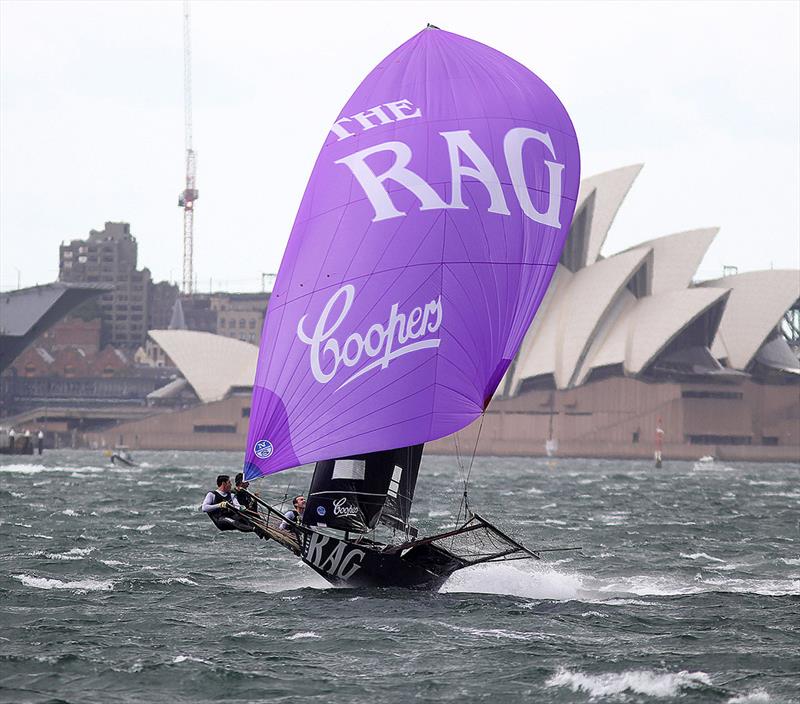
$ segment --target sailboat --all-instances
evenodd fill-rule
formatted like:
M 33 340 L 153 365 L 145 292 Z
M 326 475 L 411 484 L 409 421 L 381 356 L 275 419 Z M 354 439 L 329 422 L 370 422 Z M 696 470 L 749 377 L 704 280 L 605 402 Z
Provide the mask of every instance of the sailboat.
M 480 515 L 467 510 L 451 531 L 425 537 L 409 522 L 424 443 L 453 434 L 481 418 L 513 359 L 555 272 L 573 216 L 580 175 L 579 146 L 569 115 L 552 90 L 526 67 L 490 47 L 430 25 L 391 53 L 367 76 L 333 122 L 310 177 L 274 285 L 264 325 L 253 391 L 243 475 L 251 480 L 310 463 L 316 463 L 301 523 L 280 529 L 281 512 L 263 501 L 263 514 L 249 514 L 267 536 L 292 551 L 321 576 L 335 584 L 436 589 L 457 569 L 499 560 L 539 558 L 543 549 L 531 550 Z

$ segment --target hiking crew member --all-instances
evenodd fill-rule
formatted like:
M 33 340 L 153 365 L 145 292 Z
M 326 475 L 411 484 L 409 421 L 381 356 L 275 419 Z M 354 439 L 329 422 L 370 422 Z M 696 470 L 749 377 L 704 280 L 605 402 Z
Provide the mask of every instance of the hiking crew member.
M 237 473 L 235 479 L 235 497 L 242 508 L 253 512 L 258 513 L 258 503 L 255 497 L 248 492 L 249 482 L 243 480 L 243 473 Z
M 217 480 L 217 490 L 208 492 L 202 505 L 202 509 L 220 530 L 238 530 L 244 532 L 254 532 L 254 526 L 242 519 L 238 513 L 230 508 L 241 510 L 241 506 L 231 491 L 232 487 L 229 475 L 218 475 Z

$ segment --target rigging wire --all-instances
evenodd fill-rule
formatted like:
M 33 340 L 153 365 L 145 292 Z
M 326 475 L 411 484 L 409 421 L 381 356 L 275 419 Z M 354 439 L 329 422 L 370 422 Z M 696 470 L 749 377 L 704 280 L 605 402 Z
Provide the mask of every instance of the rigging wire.
M 468 487 L 472 469 L 485 417 L 485 410 L 480 415 L 480 422 L 469 464 L 466 473 L 464 473 L 459 454 L 459 461 L 460 475 L 463 481 L 463 491 L 455 525 L 458 526 L 460 519 L 462 506 L 464 509 L 465 520 L 469 519 Z

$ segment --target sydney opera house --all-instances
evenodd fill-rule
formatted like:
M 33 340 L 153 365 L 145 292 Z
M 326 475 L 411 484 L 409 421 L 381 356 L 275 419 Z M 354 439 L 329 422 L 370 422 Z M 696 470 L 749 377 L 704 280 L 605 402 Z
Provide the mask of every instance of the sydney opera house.
M 611 224 L 641 167 L 637 165 L 602 173 L 582 181 L 570 236 L 551 286 L 515 360 L 488 409 L 480 435 L 479 454 L 608 457 L 652 457 L 658 435 L 665 457 L 800 461 L 800 272 L 793 270 L 755 271 L 699 282 L 693 278 L 718 229 L 700 229 L 663 236 L 613 254 L 601 254 Z M 211 334 L 178 330 L 151 331 L 150 337 L 181 371 L 182 377 L 151 394 L 154 414 L 93 438 L 97 442 L 124 442 L 135 447 L 239 450 L 245 446 L 256 346 Z M 454 438 L 446 438 L 429 445 L 429 452 L 454 452 Z M 459 442 L 470 447 L 477 431 L 475 426 L 462 431 Z M 158 413 L 159 406 L 174 412 Z

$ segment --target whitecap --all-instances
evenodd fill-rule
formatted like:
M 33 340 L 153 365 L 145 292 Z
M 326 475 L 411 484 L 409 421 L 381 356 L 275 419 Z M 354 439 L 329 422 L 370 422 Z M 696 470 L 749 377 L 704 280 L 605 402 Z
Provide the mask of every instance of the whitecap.
M 790 565 L 795 566 L 800 565 L 800 558 L 779 558 L 780 561 L 787 565 Z
M 107 566 L 115 567 L 116 566 L 129 566 L 129 563 L 121 561 L 115 560 L 100 560 L 101 563 Z
M 44 578 L 25 574 L 12 575 L 26 586 L 46 590 L 59 589 L 67 589 L 81 592 L 86 591 L 107 591 L 112 590 L 114 586 L 114 582 L 110 580 L 97 580 L 89 579 L 67 582 L 61 580 Z
M 519 633 L 503 629 L 481 629 L 455 626 L 450 624 L 442 624 L 456 631 L 484 638 L 505 639 L 527 641 L 532 639 L 535 635 L 524 633 Z
M 187 577 L 171 577 L 161 580 L 157 580 L 161 583 L 166 584 L 170 584 L 177 583 L 186 585 L 197 586 L 197 582 L 194 581 Z
M 61 512 L 64 515 L 72 517 L 80 515 L 77 512 L 72 509 L 66 509 Z
M 45 553 L 45 557 L 49 559 L 69 561 L 74 560 L 80 560 L 84 559 L 86 555 L 90 554 L 95 548 L 74 548 L 63 553 Z
M 750 692 L 732 697 L 731 699 L 727 700 L 726 704 L 768 704 L 771 700 L 771 698 L 767 692 L 762 689 L 758 689 Z
M 600 612 L 594 611 L 588 611 L 580 614 L 582 618 L 583 617 L 589 617 L 606 618 L 609 616 Z
M 693 560 L 696 560 L 701 558 L 707 560 L 715 562 L 724 563 L 725 560 L 711 556 L 706 553 L 702 552 L 703 553 L 696 553 L 690 554 L 680 553 L 680 557 Z
M 619 673 L 591 674 L 561 668 L 545 682 L 548 687 L 566 686 L 574 692 L 586 692 L 593 698 L 613 696 L 628 692 L 661 698 L 677 696 L 681 689 L 689 689 L 711 685 L 711 678 L 705 673 L 700 671 L 696 672 L 681 671 L 676 673 L 658 672 L 647 670 L 630 670 Z
M 172 662 L 175 664 L 186 662 L 197 662 L 199 663 L 210 664 L 209 661 L 191 656 L 187 655 L 179 655 L 174 657 Z
M 149 531 L 156 526 L 153 524 L 147 524 L 135 527 L 122 524 L 114 526 L 119 529 L 131 531 L 132 530 L 142 532 Z
M 11 464 L 9 465 L 0 466 L 0 473 L 9 473 L 28 474 L 28 475 L 37 474 L 48 470 L 48 468 L 42 465 L 32 464 L 31 465 L 25 464 Z
M 315 638 L 322 638 L 318 634 L 312 631 L 307 631 L 305 632 L 299 632 L 287 637 L 287 640 L 312 639 Z

